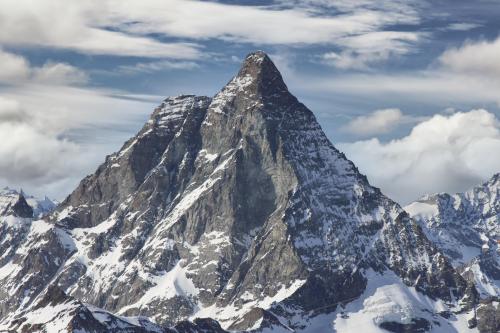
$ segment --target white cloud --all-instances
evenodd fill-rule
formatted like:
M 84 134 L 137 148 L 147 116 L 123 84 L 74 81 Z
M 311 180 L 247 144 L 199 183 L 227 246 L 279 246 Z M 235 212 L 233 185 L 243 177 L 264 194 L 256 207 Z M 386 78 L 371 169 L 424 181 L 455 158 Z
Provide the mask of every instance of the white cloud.
M 76 67 L 63 63 L 46 62 L 42 67 L 37 68 L 33 68 L 33 80 L 40 82 L 46 82 L 54 84 L 79 84 L 88 82 L 88 75 Z
M 122 66 L 119 68 L 119 72 L 131 74 L 143 72 L 149 73 L 152 72 L 172 70 L 192 70 L 200 67 L 196 62 L 190 61 L 179 61 L 162 60 L 158 61 L 146 62 L 141 62 L 136 64 L 132 66 Z
M 164 43 L 151 38 L 118 31 L 116 23 L 126 23 L 113 21 L 114 11 L 112 1 L 102 1 L 98 0 L 82 1 L 47 0 L 34 1 L 24 0 L 3 0 L 0 15 L 0 43 L 6 45 L 30 45 L 74 50 L 81 53 L 151 57 L 196 58 L 200 55 L 196 45 L 188 43 Z M 165 1 L 161 7 L 168 7 L 169 2 Z
M 407 102 L 430 103 L 436 103 L 441 106 L 459 103 L 467 103 L 483 105 L 490 103 L 500 104 L 500 47 L 500 37 L 493 41 L 466 42 L 462 47 L 449 49 L 440 56 L 426 69 L 421 70 L 399 71 L 393 74 L 374 72 L 337 74 L 333 76 L 324 76 L 308 77 L 304 75 L 293 83 L 304 91 L 319 93 L 343 93 L 358 96 L 362 95 L 378 99 L 389 98 L 394 102 L 403 100 Z M 368 53 L 366 59 L 346 50 L 344 55 L 335 53 L 323 55 L 323 61 L 342 68 L 366 68 L 369 64 L 377 59 L 376 53 L 372 54 Z
M 475 23 L 467 23 L 461 22 L 459 23 L 453 23 L 449 24 L 446 28 L 446 30 L 457 31 L 468 31 L 482 26 L 481 24 Z
M 342 69 L 367 69 L 370 65 L 388 60 L 391 57 L 404 55 L 411 52 L 415 48 L 415 44 L 421 39 L 424 34 L 415 32 L 381 31 L 377 31 L 355 36 L 351 36 L 340 39 L 336 42 L 344 48 L 340 53 L 336 52 L 328 52 L 322 55 L 323 62 Z
M 77 68 L 65 63 L 46 62 L 42 67 L 33 67 L 23 56 L 7 52 L 1 49 L 0 50 L 0 82 L 8 84 L 14 84 L 25 83 L 26 81 L 57 85 L 64 84 L 80 84 L 88 81 L 88 76 L 82 71 Z
M 423 103 L 438 103 L 438 105 L 449 105 L 459 103 L 478 103 L 482 106 L 486 103 L 496 103 L 500 105 L 500 79 L 488 76 L 451 72 L 440 68 L 422 71 L 402 72 L 395 74 L 381 74 L 377 73 L 359 74 L 340 74 L 330 77 L 303 77 L 299 80 L 293 81 L 294 85 L 307 92 L 324 93 L 349 94 L 355 96 L 363 96 L 382 100 L 388 98 L 394 103 L 400 101 Z
M 30 72 L 29 64 L 24 57 L 14 54 L 6 52 L 0 49 L 0 82 L 9 82 L 16 81 L 24 79 L 28 77 Z
M 386 109 L 376 110 L 367 115 L 359 116 L 353 119 L 341 129 L 345 131 L 362 136 L 370 136 L 370 135 L 387 133 L 399 125 L 409 120 L 408 116 L 405 116 L 398 108 L 390 108 Z
M 468 112 L 459 112 L 448 116 L 437 115 L 416 125 L 408 136 L 385 143 L 375 139 L 339 144 L 339 148 L 365 173 L 373 184 L 381 188 L 386 194 L 402 203 L 414 200 L 427 193 L 440 192 L 451 192 L 462 191 L 500 171 L 500 135 L 500 124 L 495 115 L 485 110 L 472 110 Z
M 494 76 L 498 77 L 500 74 L 500 36 L 496 40 L 492 41 L 467 42 L 462 46 L 458 48 L 452 48 L 443 53 L 439 59 L 442 65 L 454 71 L 463 73 L 476 74 L 488 76 Z
M 278 0 L 276 1 L 286 6 L 293 6 L 306 9 L 321 15 L 325 8 L 334 9 L 340 12 L 350 12 L 361 9 L 366 10 L 373 10 L 390 13 L 406 23 L 415 23 L 419 22 L 419 12 L 425 5 L 425 1 L 392 0 L 334 0 Z
M 114 151 L 140 127 L 156 103 L 113 97 L 110 92 L 71 87 L 27 84 L 21 88 L 14 86 L 3 91 L 0 100 L 0 144 L 0 184 L 25 188 L 28 192 L 40 195 L 46 194 L 61 199 L 72 190 L 83 177 L 93 171 L 104 160 L 104 156 Z M 138 96 L 144 99 L 148 96 Z
M 75 160 L 74 158 L 78 152 L 78 147 L 74 144 L 65 140 L 57 138 L 58 130 L 49 126 L 39 126 L 46 123 L 35 118 L 41 115 L 37 113 L 33 114 L 23 109 L 18 101 L 0 97 L 0 140 L 2 144 L 0 148 L 0 179 L 8 179 L 12 182 L 31 180 L 36 184 L 41 179 L 51 179 L 65 176 L 65 172 L 69 174 Z
M 419 22 L 418 10 L 412 5 L 399 0 L 395 2 L 367 0 L 357 2 L 359 6 L 349 5 L 344 1 L 332 6 L 336 14 L 326 14 L 320 10 L 325 4 L 314 1 L 289 7 L 276 5 L 258 6 L 236 5 L 205 1 L 181 0 L 145 0 L 141 1 L 125 0 L 84 1 L 40 0 L 35 2 L 26 0 L 4 0 L 0 14 L 0 43 L 7 45 L 32 45 L 68 49 L 83 53 L 183 59 L 195 59 L 203 56 L 199 45 L 193 42 L 216 39 L 241 43 L 299 45 L 320 44 L 337 45 L 337 41 L 346 37 L 352 37 L 352 44 L 358 39 L 369 39 L 374 37 L 386 47 L 401 48 L 394 40 L 401 39 L 408 43 L 408 32 L 384 32 L 377 35 L 369 35 L 396 24 L 415 24 Z M 167 37 L 182 38 L 182 42 L 166 42 L 149 37 L 154 34 Z M 383 50 L 388 54 L 399 53 L 398 50 Z M 394 38 L 395 33 L 401 37 Z
M 187 0 L 176 0 L 168 1 L 150 0 L 139 3 L 135 1 L 113 1 L 113 9 L 117 19 L 123 22 L 132 20 L 136 23 L 122 27 L 127 31 L 138 33 L 162 33 L 169 36 L 177 36 L 197 39 L 210 38 L 216 38 L 261 44 L 333 43 L 335 38 L 374 31 L 387 24 L 415 22 L 414 12 L 409 15 L 402 15 L 401 13 L 385 12 L 363 8 L 359 10 L 353 9 L 346 13 L 333 16 L 322 15 L 322 16 L 313 15 L 306 9 L 278 9 L 254 6 L 230 5 L 218 3 Z

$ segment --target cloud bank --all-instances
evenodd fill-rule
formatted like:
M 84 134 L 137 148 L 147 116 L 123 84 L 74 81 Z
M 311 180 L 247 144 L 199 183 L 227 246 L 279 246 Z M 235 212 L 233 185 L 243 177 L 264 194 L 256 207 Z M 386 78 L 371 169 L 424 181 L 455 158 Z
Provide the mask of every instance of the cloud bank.
M 7 179 L 13 183 L 32 181 L 34 185 L 65 177 L 71 173 L 71 169 L 79 164 L 75 158 L 79 151 L 78 146 L 66 140 L 58 138 L 58 128 L 47 126 L 48 122 L 40 119 L 37 114 L 30 113 L 21 107 L 17 101 L 0 97 L 0 142 L 0 179 Z
M 54 86 L 24 85 L 22 91 L 15 89 L 3 93 L 0 99 L 0 186 L 21 187 L 33 194 L 50 196 L 61 200 L 73 189 L 83 176 L 94 171 L 103 160 L 105 155 L 120 147 L 123 142 L 138 129 L 152 109 L 153 103 L 115 97 L 104 91 L 92 90 L 82 88 Z
M 437 115 L 416 125 L 407 136 L 387 142 L 380 142 L 377 138 L 349 143 L 338 144 L 338 147 L 353 161 L 375 186 L 381 187 L 387 195 L 404 204 L 416 199 L 427 193 L 442 192 L 453 192 L 462 191 L 487 179 L 500 170 L 500 123 L 494 114 L 482 109 L 465 112 L 458 112 L 451 115 Z

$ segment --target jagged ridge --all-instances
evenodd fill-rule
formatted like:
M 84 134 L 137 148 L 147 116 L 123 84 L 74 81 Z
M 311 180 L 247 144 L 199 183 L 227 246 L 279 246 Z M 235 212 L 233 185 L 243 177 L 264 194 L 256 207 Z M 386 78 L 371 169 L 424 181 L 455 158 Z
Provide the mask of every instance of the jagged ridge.
M 451 195 L 446 193 L 428 195 L 417 201 L 408 205 L 404 208 L 419 222 L 428 238 L 432 240 L 449 259 L 465 279 L 476 286 L 482 305 L 477 309 L 478 317 L 478 327 L 481 332 L 491 332 L 500 330 L 500 317 L 494 313 L 500 313 L 500 308 L 494 302 L 500 300 L 500 230 L 500 174 L 496 174 L 485 183 L 477 186 L 468 191 Z

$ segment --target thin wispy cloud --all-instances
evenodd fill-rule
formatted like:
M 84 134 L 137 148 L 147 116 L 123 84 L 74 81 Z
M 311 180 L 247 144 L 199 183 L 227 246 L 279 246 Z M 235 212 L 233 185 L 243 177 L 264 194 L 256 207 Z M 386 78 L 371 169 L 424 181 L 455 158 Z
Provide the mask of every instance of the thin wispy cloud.
M 133 65 L 120 66 L 118 70 L 123 73 L 130 74 L 134 74 L 142 72 L 144 73 L 148 73 L 160 71 L 177 70 L 191 70 L 201 67 L 198 63 L 191 61 L 180 61 L 160 60 L 162 61 L 143 62 L 137 63 Z
M 448 25 L 445 29 L 453 31 L 466 31 L 481 27 L 483 25 L 476 23 L 456 22 Z
M 500 88 L 500 80 L 490 75 L 472 75 L 467 73 L 451 71 L 445 68 L 437 68 L 437 69 L 406 72 L 362 74 L 356 73 L 351 73 L 329 77 L 323 76 L 317 77 L 313 80 L 309 78 L 295 83 L 297 86 L 309 92 L 338 93 L 348 94 L 352 96 L 361 95 L 398 101 L 404 100 L 413 103 L 435 103 L 453 105 L 457 103 L 477 104 L 481 105 L 491 103 L 500 104 L 500 96 L 498 92 Z

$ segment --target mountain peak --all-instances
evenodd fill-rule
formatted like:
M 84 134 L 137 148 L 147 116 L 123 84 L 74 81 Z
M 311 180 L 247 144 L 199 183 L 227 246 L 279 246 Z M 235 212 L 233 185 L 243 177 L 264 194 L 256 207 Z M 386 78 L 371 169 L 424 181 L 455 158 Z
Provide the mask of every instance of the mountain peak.
M 236 78 L 243 79 L 249 79 L 256 84 L 256 88 L 261 91 L 271 91 L 275 92 L 280 91 L 288 91 L 287 87 L 283 80 L 281 74 L 269 56 L 264 51 L 256 51 L 247 55 L 242 65 Z
M 32 218 L 33 216 L 33 209 L 28 203 L 25 198 L 24 194 L 22 192 L 18 194 L 18 196 L 17 200 L 12 207 L 12 210 L 15 216 L 21 217 L 24 218 Z
M 109 156 L 93 175 L 86 177 L 72 194 L 48 218 L 36 221 L 20 235 L 17 227 L 8 230 L 19 239 L 14 246 L 22 250 L 11 256 L 13 271 L 0 285 L 9 298 L 0 301 L 0 319 L 24 311 L 25 306 L 42 298 L 47 286 L 56 284 L 71 297 L 81 297 L 83 302 L 123 316 L 146 316 L 162 326 L 171 326 L 183 320 L 210 317 L 221 322 L 221 328 L 242 331 L 284 330 L 317 331 L 316 327 L 332 327 L 333 323 L 320 322 L 338 317 L 337 306 L 356 300 L 355 309 L 361 304 L 373 304 L 362 309 L 366 315 L 368 331 L 377 331 L 384 325 L 415 331 L 411 320 L 430 327 L 438 316 L 431 307 L 417 302 L 406 285 L 445 304 L 467 298 L 456 306 L 468 306 L 465 281 L 449 265 L 400 207 L 370 185 L 353 164 L 331 144 L 310 110 L 290 94 L 277 68 L 265 53 L 259 51 L 248 55 L 239 72 L 214 98 L 182 96 L 165 100 L 136 136 L 129 140 L 120 151 Z M 397 281 L 398 293 L 386 311 L 380 312 L 377 305 L 383 290 L 371 292 Z M 195 322 L 200 328 L 189 332 L 221 332 Z M 29 297 L 27 302 L 25 291 L 36 289 Z
M 264 51 L 258 51 L 252 52 L 250 53 L 246 56 L 242 67 L 263 67 L 268 64 L 272 64 L 274 66 L 271 59 L 270 58 Z

